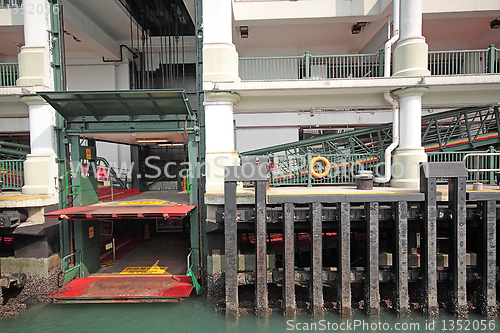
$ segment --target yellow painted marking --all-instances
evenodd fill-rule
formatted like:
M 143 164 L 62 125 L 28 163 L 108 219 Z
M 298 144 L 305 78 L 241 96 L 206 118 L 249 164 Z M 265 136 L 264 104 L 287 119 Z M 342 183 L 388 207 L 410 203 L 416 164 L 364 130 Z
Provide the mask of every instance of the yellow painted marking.
M 117 205 L 160 205 L 166 202 L 164 201 L 129 201 L 125 202 L 122 202 Z
M 478 193 L 485 193 L 483 192 L 492 193 L 496 193 L 500 192 L 500 190 L 483 190 L 479 191 L 471 190 L 472 191 L 467 191 L 469 194 L 469 192 Z
M 164 274 L 168 267 L 160 267 L 154 266 L 152 267 L 128 267 L 123 270 L 118 274 Z
M 303 192 L 301 193 L 269 193 L 266 195 L 271 196 L 275 195 L 273 196 L 298 195 L 306 196 L 309 195 L 339 195 L 358 194 L 361 192 L 344 192 L 324 193 L 313 193 Z M 417 191 L 401 192 L 392 192 L 388 191 L 386 192 L 365 192 L 362 194 L 400 194 L 417 193 L 421 193 Z
M 19 196 L 14 196 L 5 198 L 1 198 L 0 200 L 20 200 L 36 198 L 45 197 L 48 195 L 27 196 L 17 195 Z
M 10 200 L 8 199 L 16 198 L 22 196 L 22 194 L 18 194 L 18 195 L 9 196 L 4 198 L 1 198 L 0 200 Z
M 117 191 L 119 192 L 114 192 L 113 195 L 115 196 L 120 195 L 126 192 L 122 191 Z M 107 194 L 109 195 L 104 195 L 99 197 L 99 199 L 108 198 L 106 197 L 111 197 L 111 194 Z

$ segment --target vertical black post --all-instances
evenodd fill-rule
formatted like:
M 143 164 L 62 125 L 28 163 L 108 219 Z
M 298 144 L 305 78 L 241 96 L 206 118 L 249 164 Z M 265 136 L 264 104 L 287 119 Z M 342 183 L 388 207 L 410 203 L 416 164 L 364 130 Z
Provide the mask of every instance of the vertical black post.
M 365 290 L 367 306 L 366 309 L 366 314 L 369 316 L 380 316 L 380 304 L 379 281 L 379 211 L 379 206 L 378 202 L 365 203 L 365 211 L 367 226 L 367 257 L 365 273 Z
M 268 297 L 267 274 L 267 255 L 266 246 L 267 248 L 266 239 L 267 234 L 266 225 L 266 181 L 255 181 L 255 204 L 256 208 L 255 223 L 256 247 L 256 286 L 255 290 L 256 304 L 256 314 L 259 316 L 264 316 L 268 314 Z
M 496 200 L 490 200 L 488 201 L 482 202 L 483 217 L 481 223 L 481 234 L 480 238 L 482 250 L 481 249 L 482 254 L 479 256 L 480 260 L 479 264 L 481 268 L 481 294 L 480 298 L 481 304 L 481 310 L 484 317 L 489 318 L 493 318 L 497 315 L 496 302 L 496 218 Z
M 339 304 L 340 302 L 339 311 L 341 316 L 347 316 L 351 315 L 351 275 L 350 252 L 350 203 L 347 202 L 337 203 L 337 208 L 339 212 L 339 231 L 338 235 L 339 241 L 339 249 L 338 286 Z
M 226 181 L 224 184 L 225 210 L 225 220 L 224 224 L 225 242 L 225 281 L 226 303 L 226 317 L 236 317 L 238 314 L 238 297 L 237 274 L 238 265 L 237 250 L 237 234 L 236 211 L 236 181 Z
M 458 317 L 463 317 L 467 315 L 467 305 L 466 284 L 467 280 L 466 263 L 466 179 L 462 177 L 449 178 L 449 208 L 451 208 L 453 219 L 451 223 L 451 233 L 450 266 L 453 278 L 453 310 Z
M 294 205 L 291 203 L 284 203 L 283 208 L 284 215 L 283 222 L 283 240 L 284 244 L 283 253 L 284 256 L 283 261 L 283 304 L 284 316 L 288 317 L 296 315 L 295 286 L 295 275 L 294 268 L 295 264 L 294 255 L 295 248 L 294 247 Z
M 424 169 L 422 166 L 420 175 L 421 185 L 421 191 L 425 192 L 424 210 L 423 219 L 423 243 L 421 249 L 421 266 L 423 278 L 422 285 L 424 294 L 423 301 L 423 309 L 426 314 L 430 316 L 438 316 L 439 310 L 437 300 L 437 246 L 436 242 L 437 232 L 437 217 L 436 196 L 437 192 L 436 185 L 436 178 L 428 178 L 424 176 Z
M 311 304 L 311 312 L 313 316 L 320 316 L 323 312 L 323 290 L 322 267 L 322 204 L 317 202 L 310 205 L 310 218 L 311 230 L 310 234 L 311 250 L 310 286 Z
M 396 238 L 395 261 L 394 269 L 395 268 L 397 294 L 397 305 L 396 311 L 399 317 L 405 317 L 409 315 L 410 311 L 409 304 L 408 281 L 408 222 L 407 218 L 408 214 L 408 205 L 406 201 L 395 203 L 395 224 Z

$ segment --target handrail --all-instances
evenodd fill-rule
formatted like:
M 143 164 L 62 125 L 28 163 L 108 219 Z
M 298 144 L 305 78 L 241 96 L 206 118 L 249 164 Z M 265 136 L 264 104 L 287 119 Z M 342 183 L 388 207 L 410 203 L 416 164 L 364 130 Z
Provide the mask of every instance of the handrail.
M 96 162 L 100 162 L 104 163 L 105 166 L 109 168 L 109 171 L 114 179 L 118 182 L 122 190 L 126 190 L 127 188 L 127 186 L 120 177 L 119 178 L 115 171 L 112 167 L 111 167 L 109 163 L 105 158 L 101 157 L 97 157 L 96 160 Z
M 480 172 L 496 172 L 500 171 L 500 167 L 496 168 L 480 168 L 480 164 L 479 157 L 486 156 L 500 156 L 500 152 L 490 153 L 486 153 L 480 152 L 482 153 L 469 153 L 465 155 L 463 159 L 464 163 L 466 166 L 466 170 L 469 172 L 475 172 L 476 174 L 476 183 L 480 183 Z M 467 159 L 471 157 L 475 157 L 475 168 L 468 168 L 467 165 Z
M 193 285 L 194 289 L 195 288 L 198 295 L 202 293 L 202 288 L 197 279 L 193 271 L 192 272 L 193 264 L 192 262 L 191 264 L 191 256 L 193 252 L 193 250 L 192 248 L 187 257 L 187 269 L 186 276 L 189 276 Z
M 81 251 L 77 251 L 75 252 L 70 254 L 62 258 L 61 262 L 61 266 L 63 274 L 66 274 L 80 268 L 81 266 L 81 257 L 82 253 Z M 74 256 L 75 256 L 76 259 L 76 254 L 80 254 L 80 262 L 72 267 L 71 267 L 68 269 L 66 269 L 65 264 L 65 260 L 66 260 Z M 82 277 L 81 274 L 81 270 L 79 270 L 78 275 L 79 278 Z
M 0 160 L 0 182 L 2 182 L 2 190 L 21 190 L 24 185 L 24 160 L 19 159 L 17 160 Z
M 307 51 L 303 56 L 239 57 L 239 75 L 242 81 L 291 80 L 339 79 L 348 78 L 384 77 L 384 48 L 377 53 L 368 54 L 322 55 L 312 55 Z M 488 49 L 474 50 L 428 51 L 428 67 L 432 75 L 482 74 L 491 73 L 500 73 L 500 51 L 493 43 Z
M 78 172 L 67 171 L 65 175 L 65 179 L 66 189 L 67 196 L 74 196 L 78 194 L 79 192 L 79 185 L 69 185 L 69 178 L 70 178 L 72 173 L 76 173 Z M 72 188 L 76 188 L 76 192 L 70 192 L 71 187 Z
M 17 63 L 0 63 L 0 86 L 15 86 L 19 75 L 19 67 Z

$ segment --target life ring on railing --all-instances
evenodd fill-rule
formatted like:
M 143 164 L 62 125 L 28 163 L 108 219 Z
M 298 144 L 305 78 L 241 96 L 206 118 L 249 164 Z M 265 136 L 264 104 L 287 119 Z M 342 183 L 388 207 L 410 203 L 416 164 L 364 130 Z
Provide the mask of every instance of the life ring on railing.
M 329 161 L 325 157 L 321 156 L 317 156 L 312 159 L 309 165 L 309 169 L 312 175 L 316 178 L 321 178 L 325 177 L 329 173 L 331 169 L 331 165 Z M 314 170 L 313 165 L 319 161 L 324 162 L 325 166 L 325 170 L 321 174 Z

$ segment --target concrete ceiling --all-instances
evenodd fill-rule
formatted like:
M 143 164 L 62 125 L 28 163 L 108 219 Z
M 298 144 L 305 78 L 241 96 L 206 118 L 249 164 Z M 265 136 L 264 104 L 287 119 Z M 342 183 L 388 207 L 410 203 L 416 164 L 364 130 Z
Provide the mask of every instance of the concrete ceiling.
M 271 20 L 264 22 L 254 22 L 238 21 L 234 22 L 234 41 L 240 54 L 246 56 L 270 55 L 286 55 L 284 54 L 272 54 L 271 48 L 275 50 L 281 48 L 296 49 L 297 54 L 285 54 L 289 55 L 302 55 L 304 50 L 308 48 L 326 48 L 323 52 L 346 53 L 356 53 L 365 46 L 387 20 L 386 13 L 379 16 L 308 19 Z M 500 11 L 489 11 L 487 12 L 458 12 L 442 14 L 424 14 L 423 21 L 423 34 L 426 38 L 430 50 L 448 50 L 478 48 L 485 49 L 492 43 L 500 46 L 500 29 L 490 29 L 490 21 L 500 17 Z M 351 34 L 351 27 L 358 22 L 367 20 L 368 24 L 359 35 Z M 239 27 L 243 25 L 247 25 L 249 29 L 249 38 L 240 38 Z M 367 34 L 372 36 L 366 38 Z M 355 50 L 351 49 L 355 45 Z
M 17 56 L 18 52 L 18 45 L 24 45 L 24 30 L 22 25 L 18 25 L 14 26 L 0 26 L 0 55 Z

